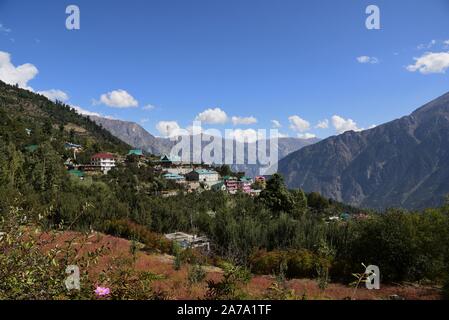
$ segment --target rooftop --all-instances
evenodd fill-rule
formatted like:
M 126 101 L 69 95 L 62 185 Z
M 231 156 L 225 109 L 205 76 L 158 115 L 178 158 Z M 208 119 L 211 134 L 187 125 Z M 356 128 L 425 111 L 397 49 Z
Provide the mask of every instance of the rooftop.
M 82 178 L 80 177 L 84 177 L 84 173 L 82 171 L 78 170 L 71 170 L 67 171 L 69 172 L 69 174 Z
M 99 153 L 94 155 L 93 154 L 92 159 L 114 159 L 114 156 L 112 154 L 108 153 Z
M 163 175 L 164 178 L 170 180 L 177 180 L 186 179 L 182 176 L 177 174 L 172 173 L 168 173 Z
M 181 158 L 179 156 L 173 155 L 162 155 L 160 159 L 161 162 L 181 162 Z
M 193 171 L 201 175 L 205 175 L 218 174 L 217 172 L 213 170 L 201 169 L 197 169 Z
M 128 156 L 133 155 L 139 156 L 143 156 L 143 151 L 140 149 L 132 149 L 134 150 L 130 150 L 128 153 Z

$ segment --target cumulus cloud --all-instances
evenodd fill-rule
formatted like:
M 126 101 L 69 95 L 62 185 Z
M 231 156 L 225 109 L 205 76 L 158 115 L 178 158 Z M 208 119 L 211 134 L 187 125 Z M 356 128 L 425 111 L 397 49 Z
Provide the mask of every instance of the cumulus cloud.
M 310 129 L 310 123 L 307 121 L 296 115 L 289 117 L 290 125 L 291 123 L 290 127 L 292 130 L 300 132 L 304 132 Z
M 343 133 L 347 131 L 360 131 L 363 129 L 358 128 L 356 122 L 351 119 L 344 119 L 344 118 L 337 115 L 332 116 L 332 123 L 337 133 L 339 134 Z
M 179 135 L 180 130 L 181 132 L 181 128 L 179 125 L 176 121 L 161 121 L 157 123 L 156 128 L 163 137 L 171 137 Z
M 379 63 L 379 59 L 376 57 L 364 56 L 360 56 L 356 58 L 359 63 L 363 64 L 367 64 L 367 63 L 371 64 L 375 64 Z
M 258 134 L 256 130 L 252 129 L 247 129 L 245 130 L 241 129 L 237 129 L 230 132 L 230 137 L 234 139 L 239 142 L 245 142 L 252 143 L 257 141 L 258 139 Z
M 324 120 L 318 122 L 318 124 L 316 126 L 317 129 L 327 129 L 329 126 L 329 121 L 328 119 L 324 119 Z
M 63 91 L 55 89 L 49 89 L 51 90 L 39 91 L 37 93 L 42 95 L 48 98 L 49 100 L 54 101 L 58 101 L 65 102 L 69 100 L 69 98 L 68 94 Z
M 128 108 L 137 107 L 138 105 L 138 101 L 126 91 L 124 90 L 118 89 L 120 90 L 115 90 L 105 94 L 101 95 L 100 99 L 100 103 L 101 103 L 110 107 L 117 108 Z
M 311 133 L 306 133 L 302 134 L 298 134 L 298 138 L 304 139 L 308 139 L 306 140 L 316 138 L 316 135 Z
M 249 125 L 257 123 L 257 119 L 254 117 L 253 116 L 249 117 L 239 117 L 235 116 L 231 118 L 234 125 Z
M 282 127 L 281 123 L 277 120 L 271 120 L 272 126 L 274 128 L 280 128 Z
M 444 46 L 447 48 L 449 47 L 449 40 L 444 40 L 446 41 L 443 41 Z
M 228 121 L 228 117 L 225 111 L 224 111 L 219 108 L 210 108 L 200 113 L 196 118 L 197 121 L 200 121 L 207 124 L 223 124 L 227 122 Z
M 440 53 L 427 52 L 422 56 L 418 58 L 414 58 L 415 62 L 414 64 L 407 66 L 407 70 L 411 72 L 415 72 L 417 71 L 423 74 L 441 73 L 445 73 L 445 72 L 449 67 L 449 52 L 438 52 Z
M 222 110 L 220 108 L 216 108 L 212 109 L 210 108 L 202 112 L 196 117 L 196 121 L 200 121 L 207 124 L 223 124 L 227 122 L 228 121 L 228 117 L 226 113 Z
M 10 54 L 6 52 L 0 51 L 0 79 L 6 83 L 12 85 L 17 85 L 21 88 L 29 90 L 34 90 L 28 86 L 28 82 L 32 80 L 38 73 L 38 69 L 33 65 L 29 63 L 24 64 L 16 67 L 12 63 Z

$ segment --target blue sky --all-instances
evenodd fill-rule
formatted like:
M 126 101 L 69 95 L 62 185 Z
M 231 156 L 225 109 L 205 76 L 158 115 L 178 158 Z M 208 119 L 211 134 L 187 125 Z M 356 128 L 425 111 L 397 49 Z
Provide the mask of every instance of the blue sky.
M 196 117 L 207 121 L 205 127 L 247 129 L 272 128 L 274 119 L 280 123 L 280 133 L 291 136 L 317 136 L 323 138 L 351 128 L 369 128 L 408 114 L 421 105 L 448 91 L 449 47 L 449 24 L 449 0 L 431 0 L 360 1 L 352 0 L 244 0 L 196 0 L 58 1 L 0 0 L 0 79 L 11 82 L 21 80 L 23 86 L 38 92 L 54 90 L 70 104 L 106 116 L 138 122 L 154 135 L 164 134 L 157 130 L 158 122 L 167 121 L 162 129 L 173 126 L 188 127 Z M 365 28 L 366 7 L 371 4 L 378 5 L 381 15 L 381 30 L 369 30 Z M 66 30 L 66 7 L 71 4 L 79 5 L 81 13 L 81 30 Z M 320 120 L 323 128 L 316 128 Z

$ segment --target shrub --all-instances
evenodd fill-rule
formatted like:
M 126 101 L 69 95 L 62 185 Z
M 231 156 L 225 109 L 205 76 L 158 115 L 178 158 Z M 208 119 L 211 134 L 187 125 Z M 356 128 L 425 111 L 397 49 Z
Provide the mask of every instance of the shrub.
M 276 251 L 267 252 L 262 250 L 253 255 L 251 259 L 251 271 L 256 274 L 279 274 L 282 265 L 286 264 L 285 274 L 287 278 L 310 278 L 316 276 L 316 265 L 319 261 L 315 254 L 305 249 L 300 250 Z
M 208 290 L 206 294 L 206 298 L 213 300 L 232 300 L 243 299 L 244 295 L 241 289 L 241 285 L 248 283 L 251 277 L 250 273 L 244 268 L 229 264 L 225 266 L 224 271 L 223 279 L 218 282 L 211 280 L 207 281 L 208 286 Z
M 202 265 L 198 264 L 196 264 L 189 268 L 188 279 L 190 285 L 201 282 L 205 279 L 206 275 L 206 273 L 203 268 Z
M 112 220 L 105 222 L 102 229 L 106 233 L 114 236 L 121 237 L 141 242 L 146 245 L 146 249 L 153 251 L 158 251 L 164 253 L 171 253 L 172 249 L 172 245 L 171 241 L 167 240 L 162 236 L 153 232 L 149 231 L 147 227 L 139 225 L 126 219 L 121 219 L 117 220 Z
M 292 251 L 288 253 L 287 269 L 286 276 L 289 278 L 300 278 L 313 277 L 315 274 L 315 264 L 317 259 L 314 254 L 307 250 L 303 249 L 303 250 Z
M 252 272 L 256 274 L 276 274 L 280 271 L 280 267 L 283 261 L 287 260 L 286 252 L 280 251 L 272 251 L 268 252 L 265 250 L 260 250 L 253 255 L 250 259 L 250 266 Z

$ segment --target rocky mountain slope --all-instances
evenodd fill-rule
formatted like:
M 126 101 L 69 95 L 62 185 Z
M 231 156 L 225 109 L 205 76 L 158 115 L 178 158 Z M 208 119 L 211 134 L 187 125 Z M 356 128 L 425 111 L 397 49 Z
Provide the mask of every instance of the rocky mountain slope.
M 141 149 L 153 154 L 162 154 L 169 153 L 173 143 L 168 139 L 158 138 L 150 134 L 146 130 L 136 123 L 94 116 L 90 116 L 89 118 L 123 141 L 136 148 Z
M 348 132 L 325 140 L 291 154 L 279 162 L 279 172 L 283 174 L 289 187 L 319 192 L 323 195 L 356 206 L 375 208 L 400 207 L 411 209 L 417 209 L 432 206 L 441 205 L 449 191 L 449 93 L 425 105 L 408 116 L 402 118 L 363 132 Z

